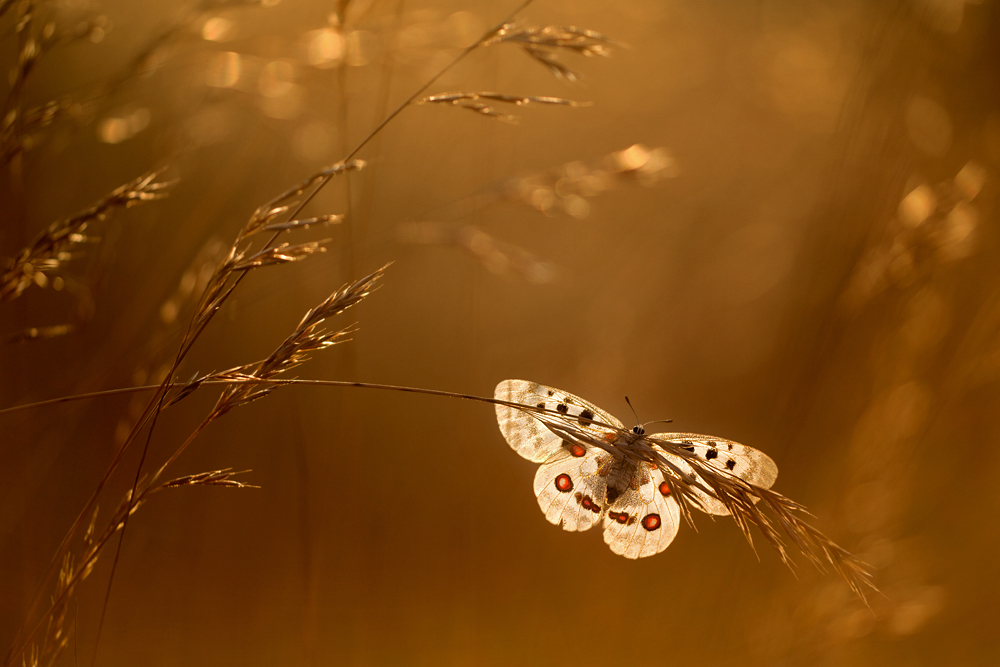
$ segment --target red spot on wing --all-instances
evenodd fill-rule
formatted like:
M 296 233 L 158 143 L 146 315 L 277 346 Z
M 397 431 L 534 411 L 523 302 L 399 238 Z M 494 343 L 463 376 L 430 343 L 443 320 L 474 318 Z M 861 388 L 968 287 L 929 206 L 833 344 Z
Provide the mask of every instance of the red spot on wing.
M 615 435 L 617 435 L 613 432 L 609 432 L 603 435 L 603 437 L 606 441 L 611 442 L 615 439 Z
M 601 513 L 601 506 L 593 501 L 590 496 L 584 496 L 581 502 L 583 508 L 597 514 Z
M 644 517 L 641 522 L 642 526 L 648 531 L 653 531 L 659 529 L 661 525 L 661 520 L 658 514 L 652 513 L 654 514 L 649 514 Z
M 664 496 L 670 495 L 671 491 L 668 483 L 665 481 L 660 483 L 659 488 L 660 493 Z
M 578 444 L 573 444 L 568 448 L 571 455 L 575 457 L 581 457 L 585 455 L 586 451 L 584 447 Z
M 564 472 L 555 478 L 554 483 L 556 489 L 561 492 L 568 492 L 573 490 L 573 482 L 569 475 Z

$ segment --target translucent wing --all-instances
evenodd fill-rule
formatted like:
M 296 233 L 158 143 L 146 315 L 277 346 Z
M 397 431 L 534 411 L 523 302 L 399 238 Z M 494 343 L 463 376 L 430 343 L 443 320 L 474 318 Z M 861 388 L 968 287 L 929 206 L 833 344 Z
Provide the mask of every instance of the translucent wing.
M 671 495 L 671 490 L 662 473 L 657 468 L 643 462 L 635 465 L 633 486 L 638 486 L 635 493 L 621 495 L 611 507 L 607 508 L 604 518 L 604 540 L 614 553 L 634 559 L 650 556 L 663 551 L 672 542 L 678 531 L 680 520 L 679 504 Z
M 762 488 L 770 488 L 777 478 L 778 470 L 773 460 L 762 452 L 751 447 L 732 441 L 716 437 L 691 433 L 656 433 L 647 437 L 652 440 L 666 441 L 691 452 L 711 466 Z M 705 511 L 710 514 L 723 516 L 731 514 L 722 502 L 700 490 L 695 488 L 695 494 L 701 502 Z M 681 470 L 697 478 L 701 479 L 684 459 L 664 451 L 665 455 Z M 664 449 L 653 444 L 655 448 Z
M 494 395 L 495 399 L 559 412 L 568 416 L 580 418 L 579 427 L 601 436 L 613 429 L 622 429 L 622 423 L 609 414 L 583 399 L 567 392 L 533 382 L 521 380 L 504 380 L 497 385 Z M 495 406 L 500 430 L 511 447 L 523 457 L 535 462 L 543 462 L 562 450 L 563 441 L 529 412 L 499 404 Z M 599 421 L 613 428 L 606 429 L 587 420 Z
M 600 473 L 612 456 L 598 448 L 586 448 L 582 445 L 565 443 L 537 471 L 534 480 L 534 490 L 540 507 L 549 522 L 569 531 L 583 531 L 590 528 L 605 515 L 606 477 Z

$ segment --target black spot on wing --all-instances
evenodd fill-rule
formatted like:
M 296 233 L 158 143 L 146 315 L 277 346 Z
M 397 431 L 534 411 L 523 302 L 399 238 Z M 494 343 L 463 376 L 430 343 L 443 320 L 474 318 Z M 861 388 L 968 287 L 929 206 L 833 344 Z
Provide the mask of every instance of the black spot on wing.
M 563 403 L 559 403 L 556 407 L 557 411 L 564 414 L 568 412 L 568 407 L 567 405 Z
M 726 466 L 731 472 L 735 467 L 735 461 L 731 459 L 730 459 L 726 461 Z
M 584 408 L 580 414 L 578 420 L 581 425 L 586 425 L 590 422 L 587 420 L 593 420 L 595 415 L 591 410 Z

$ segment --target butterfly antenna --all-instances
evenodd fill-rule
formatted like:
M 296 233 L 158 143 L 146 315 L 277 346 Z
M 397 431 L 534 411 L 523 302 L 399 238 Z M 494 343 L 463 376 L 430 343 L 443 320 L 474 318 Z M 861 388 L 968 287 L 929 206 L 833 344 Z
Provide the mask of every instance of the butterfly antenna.
M 632 431 L 642 436 L 644 433 L 644 428 L 646 425 L 660 423 L 671 423 L 673 419 L 659 420 L 655 420 L 644 423 L 640 423 L 637 413 L 627 395 L 625 398 L 626 402 L 632 410 L 638 425 Z
M 639 419 L 637 413 L 632 405 L 628 396 L 626 394 L 625 399 L 625 400 L 628 405 L 632 411 L 635 418 L 637 424 L 639 423 Z

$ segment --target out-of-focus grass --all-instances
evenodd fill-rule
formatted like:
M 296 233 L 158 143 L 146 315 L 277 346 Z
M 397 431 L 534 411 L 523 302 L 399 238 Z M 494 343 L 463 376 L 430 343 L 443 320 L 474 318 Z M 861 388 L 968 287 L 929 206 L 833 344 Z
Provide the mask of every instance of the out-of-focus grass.
M 131 519 L 101 639 L 101 662 L 510 663 L 696 660 L 705 663 L 993 664 L 998 656 L 989 632 L 996 607 L 994 484 L 998 367 L 995 184 L 1000 155 L 1000 110 L 996 96 L 998 12 L 992 4 L 724 3 L 588 2 L 534 4 L 528 23 L 587 26 L 630 46 L 609 59 L 565 59 L 583 83 L 560 81 L 508 43 L 476 53 L 428 92 L 487 91 L 593 102 L 577 109 L 523 107 L 516 127 L 429 104 L 407 110 L 373 143 L 349 190 L 336 182 L 315 197 L 310 215 L 351 211 L 349 223 L 303 232 L 302 242 L 332 238 L 323 256 L 246 279 L 181 366 L 182 379 L 264 358 L 312 306 L 360 272 L 396 260 L 383 288 L 355 312 L 359 328 L 350 347 L 325 351 L 301 375 L 391 382 L 485 394 L 503 377 L 528 377 L 569 389 L 621 414 L 626 392 L 647 419 L 673 417 L 679 430 L 718 433 L 766 451 L 781 467 L 776 489 L 807 504 L 826 533 L 876 566 L 883 597 L 868 611 L 833 577 L 789 573 L 764 549 L 759 564 L 727 521 L 701 521 L 658 557 L 634 563 L 612 556 L 596 537 L 552 531 L 525 490 L 533 472 L 508 451 L 487 408 L 431 398 L 288 388 L 209 428 L 177 462 L 179 476 L 234 465 L 259 491 L 187 490 L 149 504 Z M 104 3 L 98 11 L 38 1 L 31 27 L 48 45 L 26 79 L 15 73 L 16 104 L 36 126 L 3 134 L 5 162 L 0 180 L 0 254 L 13 257 L 53 221 L 67 219 L 137 175 L 166 162 L 178 180 L 167 199 L 117 214 L 87 230 L 96 240 L 60 274 L 66 289 L 31 287 L 0 311 L 0 336 L 78 322 L 72 333 L 0 349 L 0 405 L 161 380 L 213 268 L 257 205 L 339 157 L 397 103 L 507 10 L 502 5 L 347 3 L 346 14 L 312 3 L 249 6 Z M 9 645 L 49 560 L 146 401 L 121 397 L 4 416 L 0 444 L 0 636 Z M 637 144 L 665 148 L 673 177 L 643 189 L 623 182 L 592 197 L 581 179 L 610 168 L 603 157 Z M 104 558 L 65 616 L 77 631 L 62 660 L 90 657 L 111 560 Z M 156 428 L 148 464 L 160 465 L 212 406 L 195 393 Z M 1 3 L 7 68 L 22 72 L 28 37 L 14 28 L 28 3 Z M 108 485 L 105 518 L 132 485 L 125 474 Z M 589 640 L 592 625 L 607 629 L 607 641 Z M 121 464 L 135 471 L 136 449 Z

